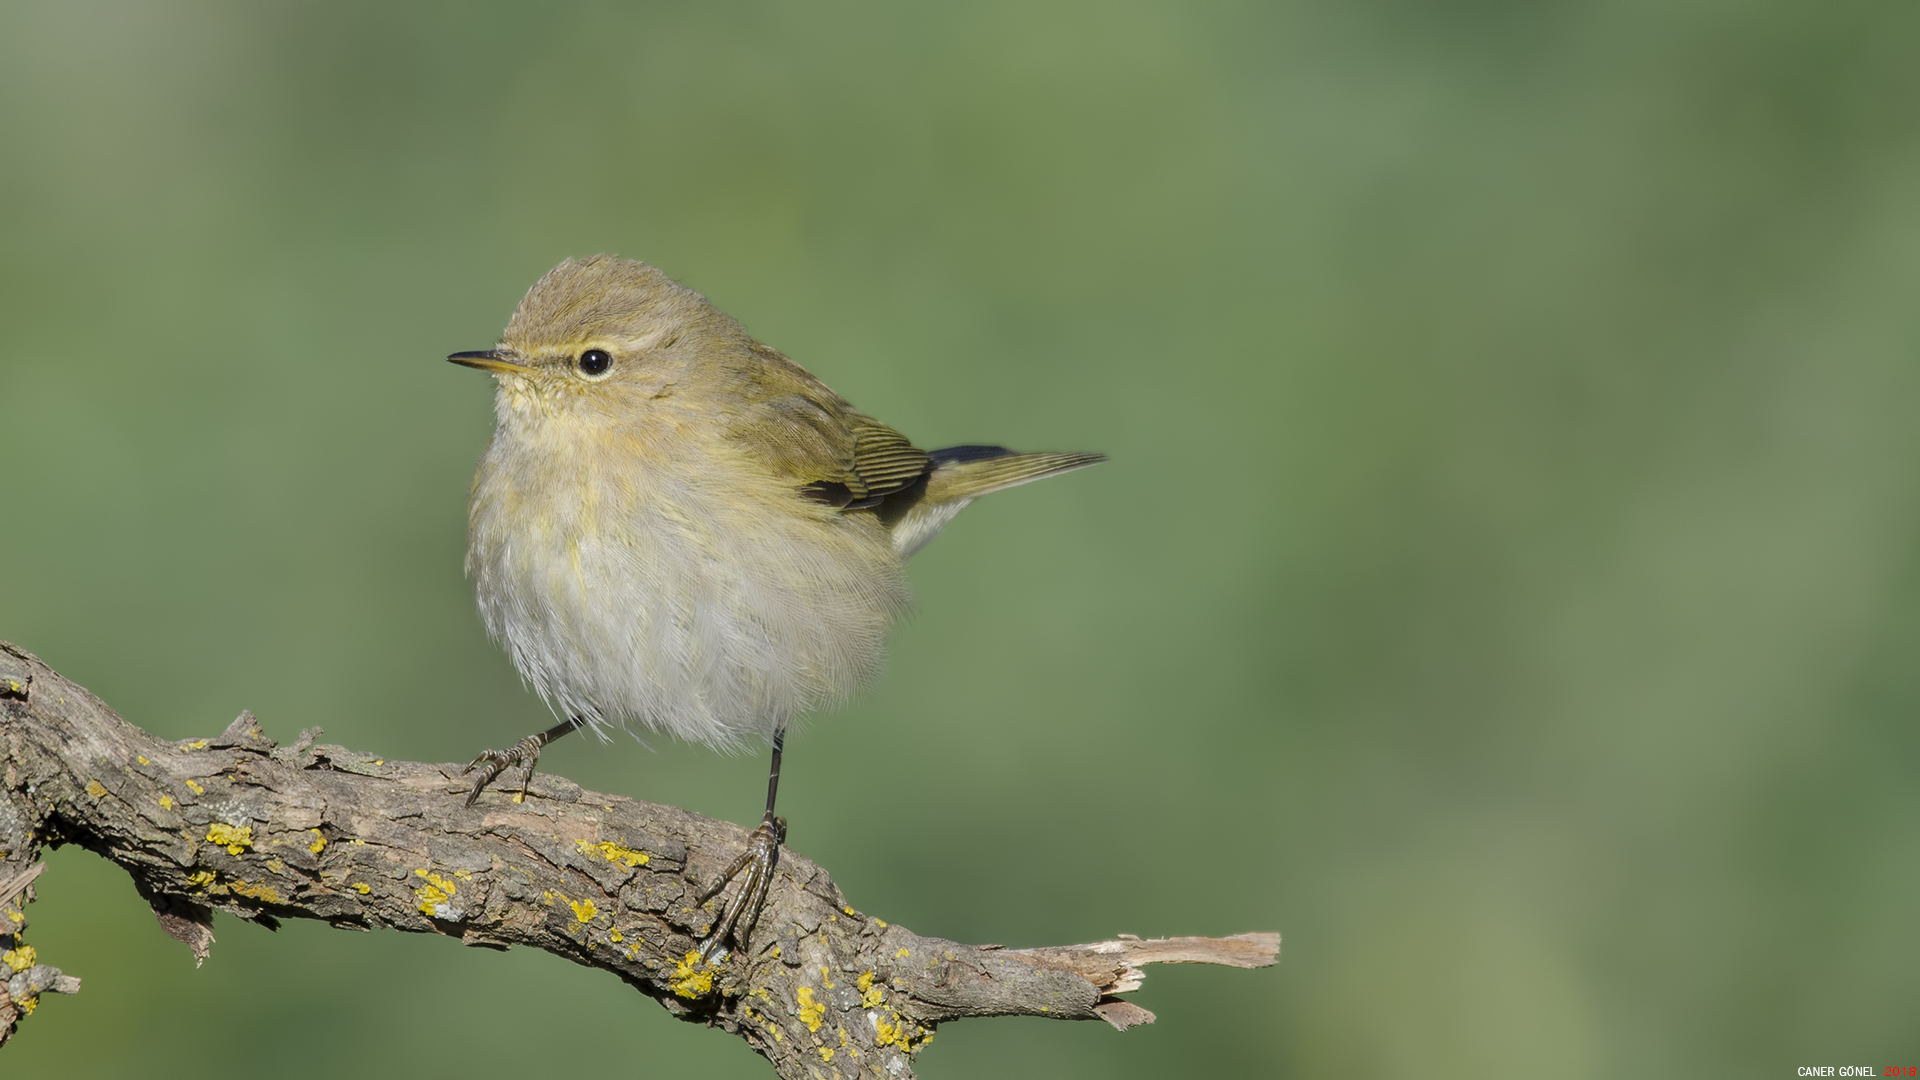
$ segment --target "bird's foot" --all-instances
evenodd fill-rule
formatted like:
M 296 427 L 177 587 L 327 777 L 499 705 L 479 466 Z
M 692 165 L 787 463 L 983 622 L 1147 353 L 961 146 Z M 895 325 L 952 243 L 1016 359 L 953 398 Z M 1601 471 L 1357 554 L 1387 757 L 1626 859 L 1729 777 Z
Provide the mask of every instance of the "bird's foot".
M 528 791 L 535 767 L 545 745 L 581 726 L 584 722 L 577 718 L 565 720 L 542 732 L 527 737 L 505 751 L 485 750 L 462 770 L 462 776 L 479 768 L 481 773 L 474 782 L 465 801 L 466 807 L 471 807 L 484 789 L 505 771 L 517 765 L 526 768 L 520 792 L 513 798 L 516 803 L 523 801 Z
M 465 806 L 471 807 L 484 789 L 504 772 L 516 766 L 524 766 L 525 773 L 520 791 L 514 797 L 515 802 L 523 801 L 545 742 L 538 734 L 522 740 L 504 751 L 490 749 L 483 752 L 462 770 L 463 776 L 477 768 L 479 772 L 465 800 Z
M 738 948 L 743 950 L 766 901 L 780 849 L 786 837 L 786 820 L 770 813 L 750 835 L 747 850 L 734 860 L 699 898 L 698 903 L 703 904 L 721 892 L 731 881 L 745 873 L 739 888 L 728 902 L 710 934 L 699 948 L 701 959 L 709 959 L 730 937 Z

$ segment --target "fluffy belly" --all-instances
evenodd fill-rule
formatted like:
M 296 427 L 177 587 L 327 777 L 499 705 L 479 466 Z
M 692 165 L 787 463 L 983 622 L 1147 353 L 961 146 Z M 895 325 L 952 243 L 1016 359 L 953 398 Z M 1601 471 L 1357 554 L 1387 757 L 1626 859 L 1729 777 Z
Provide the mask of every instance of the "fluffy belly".
M 581 469 L 568 484 L 532 486 L 484 461 L 472 495 L 468 563 L 485 625 L 531 685 L 562 714 L 584 719 L 603 731 L 610 724 L 634 724 L 726 750 L 783 727 L 801 713 L 834 705 L 879 672 L 888 625 L 909 605 L 899 557 L 874 523 L 813 508 L 786 490 L 748 478 L 683 477 L 664 470 L 650 471 L 637 487 L 631 473 L 614 482 Z

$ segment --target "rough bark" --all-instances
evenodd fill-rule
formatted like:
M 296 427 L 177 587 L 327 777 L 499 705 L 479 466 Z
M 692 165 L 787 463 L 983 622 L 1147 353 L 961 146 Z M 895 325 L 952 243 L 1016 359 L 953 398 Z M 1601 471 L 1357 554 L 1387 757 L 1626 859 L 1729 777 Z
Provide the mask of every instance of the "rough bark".
M 1153 1020 L 1152 1014 L 1117 996 L 1138 988 L 1146 962 L 1191 962 L 1256 968 L 1276 962 L 1278 934 L 1117 941 L 1025 951 L 926 938 L 852 908 L 823 869 L 786 849 L 749 948 L 702 963 L 694 950 L 716 919 L 716 902 L 693 904 L 702 890 L 746 845 L 747 829 L 671 807 L 589 792 L 556 775 L 540 773 L 525 800 L 491 790 L 468 810 L 457 766 L 392 761 L 316 742 L 317 728 L 281 748 L 245 713 L 215 737 L 165 742 L 137 728 L 24 651 L 0 641 L 0 946 L 0 1044 L 45 991 L 77 993 L 80 981 L 44 963 L 24 941 L 25 909 L 43 845 L 80 844 L 127 870 L 163 928 L 203 959 L 212 943 L 213 910 L 260 922 L 303 916 L 354 929 L 379 928 L 446 935 L 480 947 L 529 946 L 614 973 L 679 1017 L 733 1032 L 770 1060 L 781 1077 L 911 1077 L 913 1058 L 942 1022 L 993 1014 L 1105 1020 L 1118 1029 Z

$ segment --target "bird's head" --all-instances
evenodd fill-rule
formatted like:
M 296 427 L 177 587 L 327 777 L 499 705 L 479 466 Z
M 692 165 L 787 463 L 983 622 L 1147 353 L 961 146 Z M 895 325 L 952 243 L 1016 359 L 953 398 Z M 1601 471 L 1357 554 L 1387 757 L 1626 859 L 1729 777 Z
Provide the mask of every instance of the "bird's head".
M 647 264 L 610 255 L 597 255 L 584 259 L 566 259 L 531 287 L 512 317 L 498 346 L 487 350 L 453 353 L 447 360 L 496 374 L 504 402 L 616 406 L 671 394 L 701 373 L 695 361 L 729 350 L 710 347 L 746 338 L 738 324 L 712 307 L 701 295 L 680 285 Z

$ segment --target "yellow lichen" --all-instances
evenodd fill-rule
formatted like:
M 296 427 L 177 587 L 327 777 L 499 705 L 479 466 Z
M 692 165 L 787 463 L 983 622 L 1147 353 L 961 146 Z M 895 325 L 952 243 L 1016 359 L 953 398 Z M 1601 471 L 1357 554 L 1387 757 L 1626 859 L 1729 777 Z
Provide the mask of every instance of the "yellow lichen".
M 832 1048 L 824 1047 L 818 1047 L 817 1050 L 822 1058 L 823 1062 L 831 1062 L 836 1051 Z
M 16 924 L 21 924 L 24 920 L 24 915 L 17 910 L 9 909 L 7 912 L 8 919 Z
M 97 781 L 89 781 L 85 789 L 88 794 L 93 798 L 97 800 L 106 796 L 107 790 Z
M 932 1037 L 932 1031 L 914 1024 L 889 1008 L 889 1018 L 885 1020 L 875 1018 L 876 1040 L 881 1046 L 896 1045 L 902 1050 L 910 1053 L 925 1045 Z M 917 1046 L 912 1040 L 916 1034 L 921 1037 Z
M 895 1044 L 902 1050 L 910 1053 L 925 1045 L 930 1032 L 925 1032 L 917 1045 L 911 1041 L 915 1031 L 906 1020 L 901 1020 L 896 1024 L 895 1031 L 896 1035 Z
M 895 957 L 901 959 L 908 958 L 910 954 L 908 948 L 902 947 L 896 952 Z
M 416 869 L 415 874 L 427 880 L 427 884 L 414 890 L 419 903 L 417 908 L 424 914 L 436 917 L 445 917 L 446 909 L 458 889 L 454 882 L 426 869 Z
M 883 929 L 887 928 L 889 924 L 885 920 L 876 917 L 873 921 L 879 928 Z
M 316 855 L 322 853 L 327 845 L 327 842 L 323 834 L 317 829 L 310 829 L 306 831 L 312 832 L 315 837 L 315 841 L 307 847 L 310 852 Z
M 351 886 L 354 890 L 364 895 L 369 894 L 371 890 L 370 884 L 363 882 L 354 882 Z
M 815 1002 L 813 988 L 803 985 L 796 990 L 796 998 L 800 1006 L 798 1016 L 811 1032 L 817 1032 L 821 1026 L 826 1009 L 825 1002 Z
M 843 905 L 842 911 L 850 916 L 854 916 L 858 913 L 850 906 Z
M 270 858 L 266 864 L 267 869 L 274 874 L 283 874 L 285 869 L 284 863 L 279 858 Z
M 196 795 L 202 795 L 205 791 L 204 787 L 191 778 L 189 778 L 184 781 L 186 787 Z
M 209 745 L 211 741 L 205 738 L 186 742 L 183 745 L 185 749 L 192 750 L 205 750 Z
M 835 984 L 831 980 L 827 966 L 822 966 L 820 969 L 822 981 L 825 988 L 830 989 L 834 988 Z
M 221 822 L 210 824 L 206 838 L 208 842 L 224 846 L 230 855 L 238 855 L 253 844 L 252 826 L 233 827 Z
M 472 872 L 465 870 L 455 870 L 454 875 L 458 880 L 469 882 L 474 878 Z
M 248 885 L 243 881 L 220 882 L 213 871 L 201 870 L 189 876 L 187 880 L 189 884 L 201 886 L 211 895 L 225 895 L 229 893 L 262 898 L 277 902 L 279 898 L 271 889 L 263 885 L 258 887 Z
M 146 765 L 150 764 L 150 760 L 143 755 L 135 755 L 139 764 Z
M 158 801 L 159 806 L 163 809 L 171 810 L 177 805 L 168 794 L 162 794 Z
M 677 965 L 673 974 L 669 980 L 669 987 L 679 996 L 690 999 L 695 999 L 711 990 L 713 979 L 712 971 L 697 971 L 696 968 L 702 959 L 697 951 L 689 951 Z
M 611 841 L 606 841 L 595 843 L 584 840 L 577 840 L 576 845 L 583 854 L 596 854 L 610 862 L 622 865 L 630 869 L 647 864 L 651 857 L 645 853 Z
M 584 898 L 577 902 L 570 902 L 570 906 L 579 922 L 583 924 L 589 923 L 599 914 L 597 906 L 591 898 Z
M 230 883 L 227 887 L 233 894 L 260 900 L 264 902 L 273 903 L 280 903 L 280 898 L 275 890 L 268 884 L 264 882 L 258 885 L 250 885 L 243 881 L 236 881 Z
M 31 1015 L 37 1007 L 38 1001 L 38 995 L 34 995 L 17 1002 L 22 1011 L 26 1015 Z
M 25 971 L 36 963 L 37 953 L 33 946 L 21 945 L 0 955 L 0 962 L 4 963 L 15 972 Z
M 857 982 L 857 986 L 862 993 L 861 1004 L 863 1008 L 875 1008 L 881 1005 L 884 999 L 882 990 L 875 983 L 875 975 L 874 971 L 869 971 L 860 976 Z
M 619 930 L 616 928 L 609 931 L 609 939 L 613 944 L 618 944 L 623 941 L 623 937 Z

